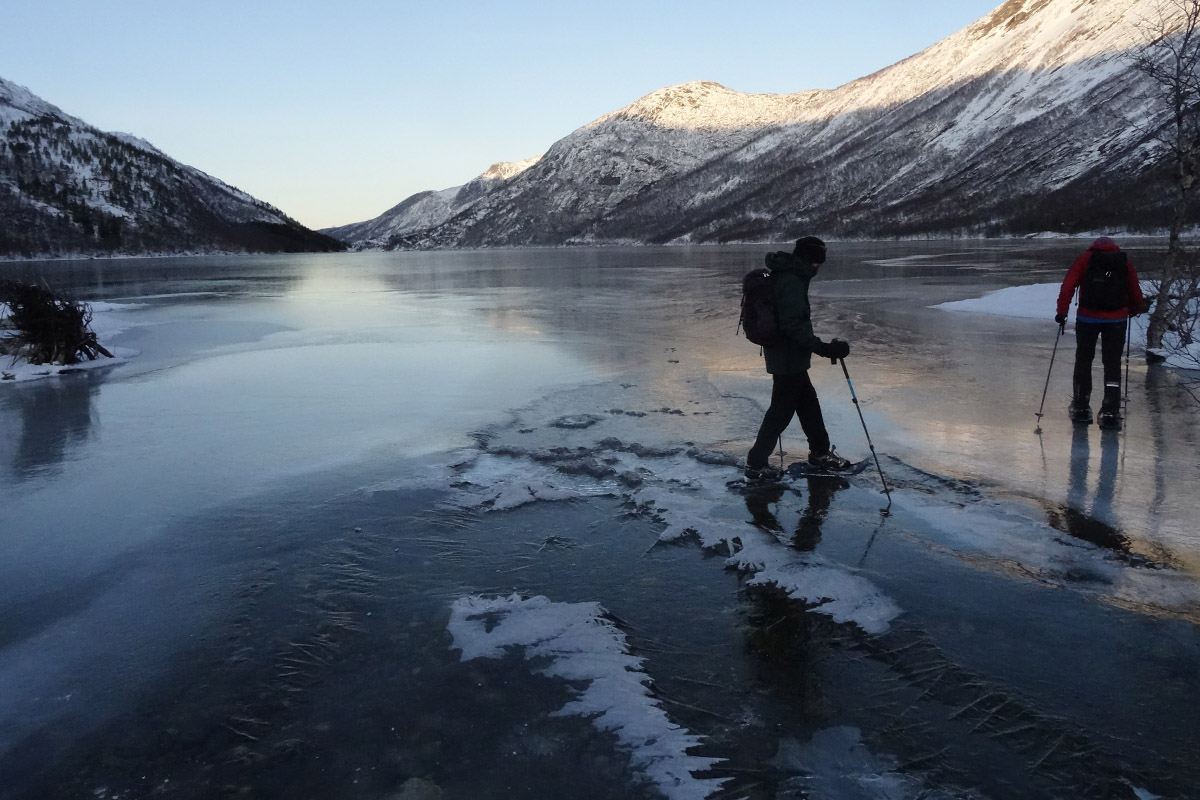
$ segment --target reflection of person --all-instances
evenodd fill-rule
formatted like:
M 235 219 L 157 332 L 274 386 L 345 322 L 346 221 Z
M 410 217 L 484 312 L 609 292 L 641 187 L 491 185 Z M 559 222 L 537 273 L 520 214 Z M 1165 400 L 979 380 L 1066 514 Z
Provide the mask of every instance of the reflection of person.
M 1057 303 L 1056 323 L 1065 324 L 1072 297 L 1078 287 L 1079 299 L 1075 326 L 1077 345 L 1073 382 L 1073 396 L 1069 413 L 1074 421 L 1091 423 L 1092 365 L 1098 339 L 1100 343 L 1104 378 L 1104 393 L 1097 422 L 1106 427 L 1120 427 L 1121 357 L 1129 318 L 1146 310 L 1136 270 L 1126 254 L 1109 237 L 1100 237 L 1074 261 L 1062 284 Z
M 1088 478 L 1090 455 L 1090 446 L 1088 432 L 1088 428 L 1084 426 L 1075 426 L 1072 439 L 1067 499 L 1067 507 L 1084 511 L 1088 490 Z
M 840 476 L 821 476 L 808 479 L 808 502 L 798 521 L 790 543 L 793 549 L 804 551 L 814 551 L 821 540 L 821 529 L 831 505 L 832 498 L 838 491 L 849 488 L 850 483 Z M 785 490 L 783 486 L 774 486 L 746 494 L 745 502 L 756 526 L 773 534 L 783 534 L 783 528 L 769 506 L 782 500 Z
M 1113 500 L 1118 464 L 1119 436 L 1111 432 L 1104 432 L 1101 442 L 1101 460 L 1094 496 L 1089 510 L 1087 506 L 1090 451 L 1087 427 L 1077 426 L 1073 435 L 1067 501 L 1061 512 L 1061 521 L 1055 525 L 1071 536 L 1123 554 L 1130 553 L 1131 543 L 1127 536 L 1114 527 Z
M 1108 522 L 1113 522 L 1113 502 L 1118 464 L 1119 442 L 1120 437 L 1114 434 L 1106 434 L 1102 437 L 1101 446 L 1101 460 L 1095 497 L 1091 512 L 1093 517 Z
M 774 306 L 785 340 L 783 344 L 763 348 L 767 372 L 773 376 L 773 387 L 770 405 L 764 416 L 756 440 L 747 457 L 746 478 L 753 481 L 778 479 L 783 471 L 768 464 L 769 456 L 794 414 L 798 417 L 809 446 L 809 463 L 825 469 L 845 470 L 851 463 L 835 453 L 825 427 L 818 397 L 808 374 L 812 354 L 831 359 L 847 357 L 850 345 L 836 339 L 826 343 L 814 335 L 810 316 L 809 285 L 826 259 L 826 246 L 819 238 L 810 236 L 797 240 L 793 253 L 773 252 L 766 256 L 766 264 L 771 272 Z

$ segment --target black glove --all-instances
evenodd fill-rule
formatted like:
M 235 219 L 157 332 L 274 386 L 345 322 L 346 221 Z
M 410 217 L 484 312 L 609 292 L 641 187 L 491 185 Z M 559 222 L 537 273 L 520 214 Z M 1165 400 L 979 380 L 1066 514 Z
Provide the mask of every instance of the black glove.
M 828 343 L 821 343 L 813 350 L 817 355 L 825 358 L 829 358 L 834 361 L 844 358 L 849 355 L 850 349 L 849 344 L 838 339 L 834 339 Z
M 1067 314 L 1056 314 L 1055 318 L 1055 322 L 1060 325 L 1064 325 L 1067 319 Z

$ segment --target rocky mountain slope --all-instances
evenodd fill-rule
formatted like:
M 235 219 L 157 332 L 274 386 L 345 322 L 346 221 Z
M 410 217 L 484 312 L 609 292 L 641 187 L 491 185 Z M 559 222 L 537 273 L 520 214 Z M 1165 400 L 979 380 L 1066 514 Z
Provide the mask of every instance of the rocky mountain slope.
M 16 84 L 0 79 L 0 257 L 117 253 L 234 251 L 302 251 L 343 249 L 342 243 L 301 226 L 282 212 L 198 170 L 176 162 L 146 142 L 126 134 L 103 132 L 64 112 Z
M 386 245 L 390 239 L 434 226 L 476 203 L 537 162 L 538 156 L 519 162 L 503 162 L 494 164 L 481 175 L 466 184 L 439 191 L 421 192 L 408 198 L 372 220 L 322 230 L 323 233 L 362 248 L 374 248 Z
M 1138 43 L 1138 24 L 1154 16 L 1158 0 L 1010 0 L 974 24 L 902 62 L 834 90 L 782 95 L 747 95 L 705 81 L 665 88 L 579 129 L 558 142 L 533 165 L 467 204 L 449 205 L 417 222 L 378 232 L 371 244 L 406 248 L 639 242 L 644 243 L 750 241 L 791 237 L 803 231 L 845 237 L 939 234 L 988 235 L 1162 227 L 1166 196 L 1153 163 L 1152 130 L 1163 121 L 1144 79 L 1131 68 L 1127 55 Z

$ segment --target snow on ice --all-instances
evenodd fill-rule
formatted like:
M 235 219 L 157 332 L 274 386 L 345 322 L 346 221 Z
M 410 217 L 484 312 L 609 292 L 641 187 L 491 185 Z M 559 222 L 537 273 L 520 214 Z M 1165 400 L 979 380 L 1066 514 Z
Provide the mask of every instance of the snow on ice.
M 646 458 L 633 453 L 601 450 L 590 475 L 565 475 L 560 467 L 580 469 L 582 459 L 563 465 L 542 464 L 519 454 L 499 456 L 485 452 L 464 466 L 453 481 L 456 491 L 451 504 L 498 512 L 538 501 L 554 501 L 602 495 L 622 496 L 654 517 L 662 527 L 658 541 L 666 543 L 694 536 L 704 548 L 727 555 L 726 566 L 754 575 L 751 585 L 774 585 L 839 623 L 852 624 L 871 634 L 884 633 L 901 610 L 865 577 L 812 553 L 800 553 L 749 524 L 739 503 L 733 505 L 727 483 L 732 476 L 729 464 L 706 464 L 685 452 Z
M 7 382 L 20 382 L 39 379 L 76 371 L 102 368 L 121 363 L 136 354 L 134 350 L 108 347 L 114 355 L 113 359 L 104 358 L 69 365 L 55 364 L 31 364 L 22 358 L 11 356 L 0 356 L 0 379 Z M 120 304 L 105 302 L 88 303 L 93 313 L 91 329 L 102 344 L 133 325 L 123 313 L 142 307 L 142 304 Z M 0 321 L 8 315 L 8 307 L 0 303 Z
M 453 647 L 462 650 L 462 660 L 501 657 L 508 648 L 522 648 L 527 659 L 549 659 L 549 664 L 538 669 L 539 673 L 573 682 L 587 682 L 576 698 L 556 714 L 586 716 L 600 731 L 613 732 L 621 744 L 632 752 L 632 763 L 654 783 L 665 797 L 675 800 L 699 800 L 720 789 L 726 779 L 697 779 L 692 773 L 705 771 L 722 760 L 688 755 L 686 750 L 700 744 L 702 739 L 673 722 L 649 691 L 649 677 L 642 670 L 642 659 L 629 654 L 624 633 L 604 616 L 604 610 L 597 603 L 556 603 L 543 596 L 525 598 L 516 594 L 506 597 L 467 596 L 453 602 L 448 629 L 453 638 Z

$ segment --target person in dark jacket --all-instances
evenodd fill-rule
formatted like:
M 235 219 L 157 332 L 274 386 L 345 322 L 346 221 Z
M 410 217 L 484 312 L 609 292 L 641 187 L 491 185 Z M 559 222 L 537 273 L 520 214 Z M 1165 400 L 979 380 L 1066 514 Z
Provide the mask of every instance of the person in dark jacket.
M 1062 284 L 1058 298 L 1055 321 L 1064 327 L 1073 296 L 1078 288 L 1079 296 L 1075 327 L 1077 346 L 1073 378 L 1073 396 L 1069 411 L 1072 420 L 1091 423 L 1092 368 L 1098 339 L 1100 343 L 1104 380 L 1104 392 L 1097 422 L 1106 427 L 1120 427 L 1121 355 L 1127 332 L 1128 319 L 1147 310 L 1135 268 L 1127 255 L 1108 237 L 1100 237 L 1074 261 Z
M 809 236 L 797 240 L 793 253 L 780 251 L 767 254 L 766 259 L 773 286 L 773 303 L 785 341 L 781 345 L 763 348 L 767 372 L 774 376 L 771 403 L 764 416 L 756 440 L 747 457 L 746 478 L 750 480 L 772 480 L 779 477 L 783 471 L 768 464 L 769 456 L 795 413 L 809 444 L 809 463 L 826 469 L 843 470 L 850 468 L 850 462 L 836 453 L 827 433 L 816 391 L 808 375 L 812 354 L 825 358 L 845 358 L 849 353 L 849 344 L 836 339 L 827 343 L 815 336 L 810 316 L 809 285 L 826 259 L 826 246 L 820 238 Z

